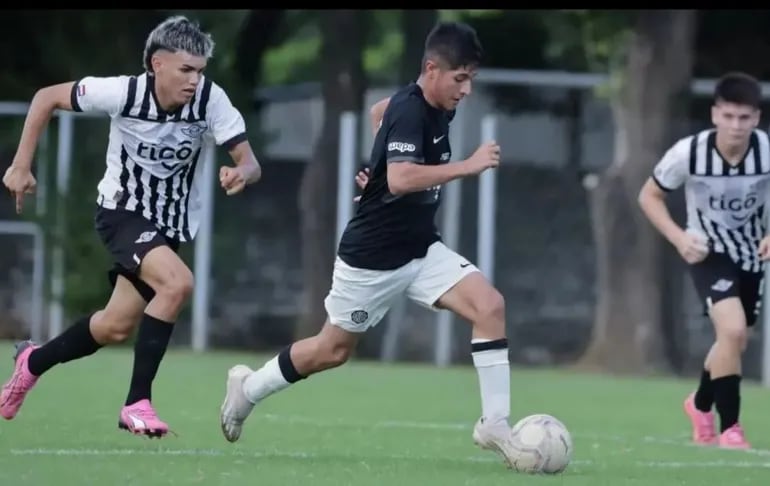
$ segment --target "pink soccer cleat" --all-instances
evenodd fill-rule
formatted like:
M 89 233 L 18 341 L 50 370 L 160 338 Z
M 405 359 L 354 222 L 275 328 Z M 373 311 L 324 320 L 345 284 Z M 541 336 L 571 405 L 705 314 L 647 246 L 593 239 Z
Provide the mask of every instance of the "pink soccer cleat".
M 169 429 L 168 425 L 159 419 L 149 400 L 143 399 L 133 404 L 123 407 L 120 414 L 119 428 L 130 432 L 137 435 L 145 435 L 151 438 L 159 438 L 164 436 L 168 433 Z
M 714 445 L 718 441 L 715 430 L 715 418 L 713 412 L 703 412 L 697 409 L 694 402 L 694 393 L 692 393 L 684 400 L 684 411 L 689 417 L 692 425 L 693 435 L 693 440 L 696 444 L 703 445 Z
M 27 394 L 37 382 L 38 377 L 29 372 L 28 365 L 28 359 L 32 351 L 39 347 L 31 341 L 24 341 L 16 345 L 15 364 L 14 372 L 8 382 L 4 385 L 0 394 L 0 415 L 9 421 L 15 417 L 22 405 Z
M 719 439 L 719 447 L 727 449 L 750 449 L 751 447 L 745 437 L 744 432 L 740 424 L 736 423 L 720 434 Z

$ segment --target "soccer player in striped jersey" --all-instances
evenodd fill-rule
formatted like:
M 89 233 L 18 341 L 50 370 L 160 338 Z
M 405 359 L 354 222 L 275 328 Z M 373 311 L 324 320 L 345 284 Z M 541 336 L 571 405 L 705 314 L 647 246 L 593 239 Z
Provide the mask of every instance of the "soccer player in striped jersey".
M 725 448 L 750 448 L 739 420 L 740 404 L 741 358 L 747 342 L 747 328 L 755 324 L 761 300 L 764 263 L 770 256 L 770 240 L 767 236 L 766 212 L 770 175 L 770 144 L 767 133 L 756 128 L 760 119 L 761 87 L 753 77 L 738 72 L 725 74 L 716 85 L 711 113 L 714 127 L 679 140 L 665 153 L 639 194 L 639 203 L 646 216 L 677 250 L 690 267 L 692 278 L 714 326 L 716 339 L 705 360 L 699 387 L 685 399 L 684 408 L 691 421 L 694 441 L 699 444 L 716 444 Z M 680 228 L 672 219 L 665 205 L 665 194 L 684 185 L 687 209 L 686 229 Z M 715 429 L 714 405 L 721 421 L 719 431 Z
M 145 72 L 137 76 L 85 77 L 77 81 L 54 85 L 39 90 L 32 100 L 15 157 L 2 182 L 16 197 L 17 212 L 21 212 L 24 194 L 32 191 L 36 183 L 30 167 L 37 142 L 54 110 L 95 111 L 109 115 L 111 119 L 105 173 L 98 185 L 95 222 L 97 232 L 116 264 L 108 275 L 114 291 L 105 307 L 77 320 L 70 328 L 41 347 L 29 341 L 18 344 L 13 374 L 0 393 L 0 415 L 9 420 L 15 417 L 26 396 L 42 374 L 56 365 L 90 355 L 106 345 L 123 341 L 139 326 L 134 352 L 134 367 L 127 398 L 119 416 L 119 427 L 134 433 L 157 437 L 167 434 L 168 425 L 159 419 L 151 403 L 151 386 L 170 340 L 174 323 L 193 288 L 193 274 L 177 253 L 180 243 L 192 241 L 199 227 L 201 154 L 206 144 L 214 143 L 227 149 L 235 165 L 220 167 L 220 184 L 229 196 L 238 193 L 261 177 L 261 168 L 246 138 L 244 119 L 221 87 L 202 74 L 215 46 L 210 36 L 184 17 L 174 16 L 159 24 L 147 37 L 143 58 Z

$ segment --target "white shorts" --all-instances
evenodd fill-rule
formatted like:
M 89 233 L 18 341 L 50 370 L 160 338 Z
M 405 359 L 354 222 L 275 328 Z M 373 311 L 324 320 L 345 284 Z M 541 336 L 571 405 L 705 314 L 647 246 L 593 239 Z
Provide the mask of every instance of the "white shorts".
M 446 247 L 442 242 L 435 242 L 429 248 L 425 257 L 413 260 L 403 266 L 393 270 L 371 270 L 352 267 L 337 257 L 334 267 L 332 287 L 324 302 L 330 322 L 349 332 L 363 332 L 377 324 L 384 316 L 399 296 L 404 294 L 413 301 L 433 310 L 439 310 L 434 305 L 439 298 L 470 273 L 478 271 L 477 267 L 455 252 Z

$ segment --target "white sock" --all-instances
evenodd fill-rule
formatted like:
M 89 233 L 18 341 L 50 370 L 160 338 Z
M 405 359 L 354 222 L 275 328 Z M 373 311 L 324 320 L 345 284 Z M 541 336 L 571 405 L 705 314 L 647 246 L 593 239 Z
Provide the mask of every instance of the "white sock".
M 486 421 L 492 423 L 502 420 L 507 420 L 510 414 L 510 369 L 509 365 L 507 341 L 504 348 L 499 347 L 472 352 L 472 358 L 478 374 L 481 398 L 482 414 Z M 492 342 L 499 340 L 481 339 L 472 339 L 472 345 Z
M 291 384 L 283 375 L 279 366 L 278 355 L 276 355 L 259 369 L 251 373 L 243 382 L 243 390 L 248 400 L 255 404 L 270 395 L 286 388 Z

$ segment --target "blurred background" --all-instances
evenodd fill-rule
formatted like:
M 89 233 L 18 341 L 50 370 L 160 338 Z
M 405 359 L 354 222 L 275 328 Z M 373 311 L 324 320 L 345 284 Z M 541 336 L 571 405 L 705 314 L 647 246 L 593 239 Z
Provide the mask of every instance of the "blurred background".
M 182 14 L 199 21 L 215 37 L 216 49 L 206 73 L 224 88 L 246 118 L 249 138 L 264 169 L 263 182 L 230 199 L 214 186 L 211 232 L 204 233 L 206 256 L 190 244 L 181 253 L 196 273 L 197 297 L 181 318 L 172 342 L 179 347 L 192 347 L 194 323 L 201 332 L 194 348 L 270 351 L 318 331 L 324 320 L 323 299 L 329 287 L 336 242 L 339 164 L 349 146 L 356 167 L 367 162 L 372 139 L 367 107 L 418 76 L 425 37 L 437 20 L 463 20 L 476 28 L 487 56 L 470 98 L 463 102 L 450 134 L 455 159 L 470 155 L 482 139 L 482 120 L 492 118 L 504 155 L 491 194 L 475 178 L 449 184 L 439 221 L 445 234 L 468 259 L 478 260 L 480 241 L 493 241 L 494 282 L 506 298 L 511 362 L 523 366 L 562 366 L 622 373 L 694 374 L 714 336 L 682 261 L 643 217 L 636 204 L 637 192 L 664 151 L 678 138 L 710 126 L 711 93 L 715 78 L 730 70 L 743 70 L 763 80 L 770 72 L 770 11 L 644 10 L 393 10 L 5 10 L 0 45 L 4 68 L 0 76 L 0 158 L 3 171 L 13 158 L 29 100 L 43 86 L 93 75 L 141 74 L 144 42 L 151 29 L 169 15 Z M 53 119 L 37 154 L 38 195 L 28 198 L 26 214 L 16 217 L 10 196 L 0 200 L 0 339 L 28 337 L 34 330 L 46 337 L 81 314 L 103 307 L 111 291 L 105 275 L 111 263 L 92 226 L 97 182 L 103 176 L 109 118 L 78 115 Z M 470 363 L 468 324 L 405 302 L 362 339 L 357 358 L 457 364 Z M 746 378 L 761 378 L 762 332 L 752 337 L 746 360 Z M 479 236 L 479 216 L 491 207 L 494 232 Z M 677 190 L 670 199 L 672 212 L 683 222 L 683 194 Z M 217 165 L 230 162 L 225 152 L 217 150 Z M 354 172 L 341 174 L 351 191 Z M 340 120 L 352 113 L 352 133 Z

